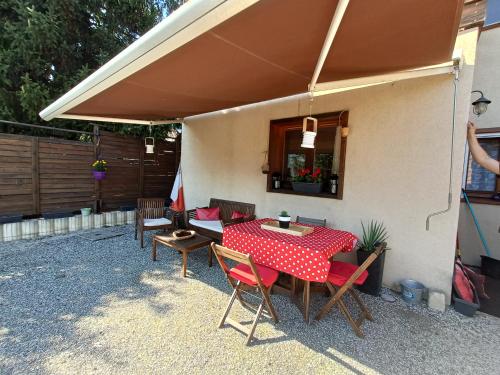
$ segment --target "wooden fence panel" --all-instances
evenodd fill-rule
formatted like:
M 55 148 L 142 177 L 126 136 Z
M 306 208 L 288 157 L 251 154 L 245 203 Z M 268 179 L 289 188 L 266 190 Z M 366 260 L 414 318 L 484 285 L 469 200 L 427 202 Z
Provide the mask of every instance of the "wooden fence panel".
M 33 197 L 33 143 L 31 138 L 21 136 L 6 134 L 0 134 L 0 215 L 10 215 L 14 214 L 29 215 L 35 214 L 35 203 Z
M 39 167 L 40 209 L 42 213 L 76 211 L 83 207 L 93 207 L 95 199 L 95 189 L 91 171 L 91 165 L 94 160 L 94 144 L 56 139 L 48 139 L 40 138 L 38 147 Z
M 180 158 L 180 141 L 170 143 L 160 140 L 156 142 L 154 155 L 145 154 L 144 139 L 125 136 L 101 131 L 98 144 L 47 138 L 0 134 L 0 215 L 20 214 L 27 216 L 36 216 L 44 213 L 77 211 L 84 207 L 98 207 L 105 211 L 135 205 L 138 197 L 169 197 L 174 181 Z M 107 178 L 97 183 L 92 176 L 91 164 L 98 157 L 105 159 L 108 163 Z
M 135 205 L 138 197 L 142 196 L 140 185 L 141 153 L 144 148 L 140 139 L 120 135 L 108 132 L 100 132 L 100 157 L 107 161 L 108 171 L 106 178 L 100 182 L 100 191 L 102 203 L 102 210 L 108 210 L 118 208 L 122 206 L 130 206 Z

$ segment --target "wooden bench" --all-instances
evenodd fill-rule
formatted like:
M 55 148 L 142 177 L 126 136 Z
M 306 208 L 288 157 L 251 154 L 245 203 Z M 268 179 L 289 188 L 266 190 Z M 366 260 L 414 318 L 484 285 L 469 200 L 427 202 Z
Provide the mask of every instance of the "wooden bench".
M 224 200 L 220 199 L 210 198 L 209 208 L 219 207 L 220 211 L 220 221 L 200 221 L 195 219 L 196 215 L 196 209 L 188 210 L 186 212 L 186 226 L 200 234 L 211 238 L 215 241 L 222 242 L 222 238 L 223 228 L 228 225 L 254 220 L 255 218 L 255 204 Z M 247 216 L 246 218 L 235 219 L 231 219 L 232 214 L 235 210 Z

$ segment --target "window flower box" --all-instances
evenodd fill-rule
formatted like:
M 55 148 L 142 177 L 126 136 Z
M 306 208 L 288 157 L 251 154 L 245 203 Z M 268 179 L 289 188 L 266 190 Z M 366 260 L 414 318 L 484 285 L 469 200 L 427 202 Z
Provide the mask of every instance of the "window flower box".
M 317 183 L 311 182 L 313 183 L 307 182 L 292 182 L 292 187 L 294 191 L 304 193 L 314 194 L 318 194 L 321 192 L 322 188 L 322 183 Z

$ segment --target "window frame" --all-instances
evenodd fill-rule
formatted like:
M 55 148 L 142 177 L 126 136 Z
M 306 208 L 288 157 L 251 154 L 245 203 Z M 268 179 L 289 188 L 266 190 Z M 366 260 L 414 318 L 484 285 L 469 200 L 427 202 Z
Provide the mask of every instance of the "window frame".
M 500 175 L 496 175 L 496 181 L 495 192 L 468 190 L 466 189 L 467 183 L 467 179 L 469 168 L 469 162 L 472 157 L 469 147 L 468 143 L 466 143 L 463 171 L 462 184 L 462 189 L 466 192 L 470 202 L 475 203 L 495 205 L 500 205 L 500 201 L 493 199 L 492 196 L 496 194 L 500 193 Z M 479 140 L 491 138 L 500 138 L 500 127 L 494 127 L 490 128 L 480 128 L 476 130 L 476 136 Z M 462 202 L 465 201 L 462 195 Z
M 285 139 L 286 131 L 292 129 L 302 129 L 303 116 L 275 119 L 270 121 L 268 156 L 268 160 L 270 168 L 267 178 L 267 192 L 317 197 L 335 199 L 343 199 L 343 193 L 345 170 L 345 159 L 347 144 L 347 137 L 342 137 L 339 130 L 336 136 L 340 137 L 340 149 L 335 155 L 338 160 L 338 168 L 337 172 L 338 178 L 337 193 L 333 194 L 325 192 L 314 194 L 296 192 L 290 189 L 274 189 L 272 185 L 273 184 L 272 177 L 273 173 L 278 173 L 283 177 L 283 168 L 285 156 Z M 318 120 L 318 127 L 347 127 L 349 112 L 346 111 L 331 112 L 311 115 Z M 337 151 L 333 147 L 332 150 Z

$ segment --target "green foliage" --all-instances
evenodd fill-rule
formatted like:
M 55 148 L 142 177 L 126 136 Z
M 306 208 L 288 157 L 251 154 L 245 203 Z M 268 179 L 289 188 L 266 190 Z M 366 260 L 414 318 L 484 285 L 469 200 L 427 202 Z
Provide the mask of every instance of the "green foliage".
M 280 215 L 278 216 L 285 217 L 289 217 L 289 213 L 288 215 L 287 211 L 281 211 Z
M 182 0 L 3 0 L 0 3 L 0 119 L 37 124 L 42 124 L 38 112 L 78 83 L 138 38 L 184 2 Z M 93 126 L 86 123 L 64 120 L 54 120 L 49 125 L 90 131 Z M 142 135 L 149 130 L 137 126 L 122 127 L 123 132 L 133 131 Z M 25 132 L 32 134 L 29 129 L 4 127 L 0 130 L 20 133 Z
M 362 239 L 359 245 L 360 250 L 369 252 L 373 252 L 379 244 L 385 242 L 389 237 L 385 228 L 384 224 L 381 222 L 377 222 L 372 220 L 367 227 L 361 222 L 363 233 Z

